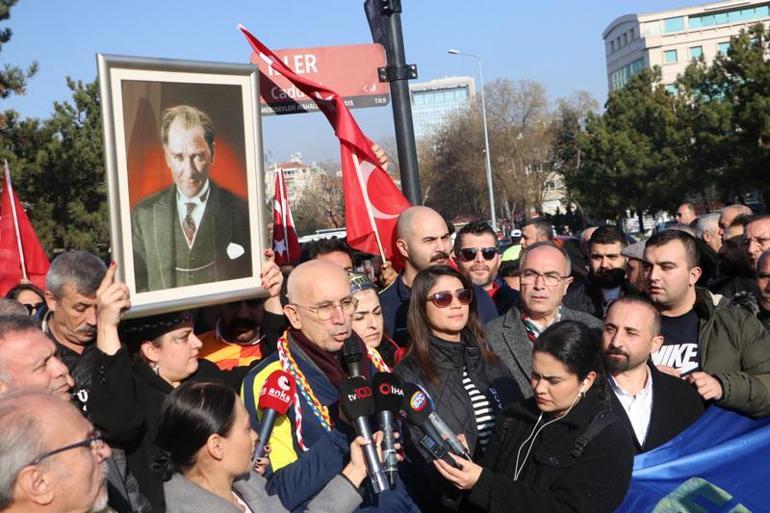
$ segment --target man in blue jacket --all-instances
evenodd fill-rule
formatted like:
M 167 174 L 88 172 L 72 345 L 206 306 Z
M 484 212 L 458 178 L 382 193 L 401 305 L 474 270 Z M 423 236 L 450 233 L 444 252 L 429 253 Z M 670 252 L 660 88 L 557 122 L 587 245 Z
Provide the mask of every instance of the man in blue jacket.
M 324 261 L 314 260 L 299 265 L 289 276 L 287 287 L 288 303 L 283 310 L 291 326 L 277 343 L 277 351 L 263 360 L 244 380 L 242 394 L 254 428 L 258 431 L 261 414 L 258 407 L 260 392 L 269 375 L 280 369 L 290 373 L 297 385 L 297 393 L 287 415 L 277 418 L 269 442 L 271 449 L 269 457 L 272 474 L 267 485 L 268 493 L 278 495 L 286 509 L 303 512 L 307 502 L 341 471 L 349 456 L 349 441 L 353 436 L 350 427 L 338 418 L 339 402 L 338 387 L 349 376 L 339 357 L 344 341 L 352 335 L 351 320 L 357 301 L 351 294 L 348 275 L 340 266 Z M 388 490 L 378 495 L 372 493 L 367 480 L 362 490 L 364 502 L 357 512 L 413 513 L 419 511 L 399 480 L 395 491 Z M 376 372 L 377 361 L 366 365 L 362 361 L 361 372 L 368 379 Z M 360 340 L 363 355 L 368 354 Z

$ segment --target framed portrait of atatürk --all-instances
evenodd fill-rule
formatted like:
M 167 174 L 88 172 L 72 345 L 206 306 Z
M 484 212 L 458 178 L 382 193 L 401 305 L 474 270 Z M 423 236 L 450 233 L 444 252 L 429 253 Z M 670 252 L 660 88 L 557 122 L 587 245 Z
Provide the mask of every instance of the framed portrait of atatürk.
M 128 57 L 97 54 L 101 95 L 113 259 L 118 263 L 118 278 L 126 283 L 131 293 L 131 309 L 123 315 L 128 318 L 267 295 L 260 286 L 261 254 L 266 242 L 264 211 L 264 181 L 257 67 L 249 65 Z

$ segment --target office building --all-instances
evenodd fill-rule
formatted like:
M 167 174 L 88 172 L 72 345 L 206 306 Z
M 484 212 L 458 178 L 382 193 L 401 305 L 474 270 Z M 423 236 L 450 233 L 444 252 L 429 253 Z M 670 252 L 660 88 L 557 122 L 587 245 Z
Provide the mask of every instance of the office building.
M 446 77 L 420 83 L 413 83 L 409 84 L 414 129 L 416 139 L 419 140 L 431 134 L 454 113 L 468 107 L 471 101 L 475 96 L 475 81 L 473 77 Z
M 645 14 L 630 14 L 619 17 L 610 23 L 603 33 L 606 57 L 608 86 L 610 91 L 623 87 L 630 77 L 644 69 L 660 66 L 662 73 L 661 82 L 673 91 L 675 80 L 694 59 L 703 57 L 706 62 L 712 61 L 718 54 L 727 52 L 730 44 L 730 39 L 757 22 L 768 24 L 770 20 L 770 2 L 758 0 L 732 1 L 717 2 Z

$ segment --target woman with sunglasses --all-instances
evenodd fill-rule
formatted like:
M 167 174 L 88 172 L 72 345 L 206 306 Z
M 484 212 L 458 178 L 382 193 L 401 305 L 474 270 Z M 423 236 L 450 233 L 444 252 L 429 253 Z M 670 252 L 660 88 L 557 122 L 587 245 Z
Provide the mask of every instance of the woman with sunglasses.
M 629 433 L 612 412 L 603 387 L 603 356 L 598 338 L 585 324 L 575 321 L 564 321 L 552 325 L 542 332 L 534 343 L 531 382 L 534 397 L 514 404 L 499 416 L 487 451 L 477 464 L 464 458 L 454 457 L 458 469 L 440 461 L 433 462 L 440 474 L 460 490 L 469 491 L 462 511 L 498 513 L 554 513 L 559 512 L 582 513 L 609 513 L 615 510 L 623 500 L 630 482 L 634 453 L 634 446 Z
M 457 271 L 448 266 L 433 266 L 420 271 L 413 282 L 408 314 L 409 353 L 394 371 L 404 380 L 418 383 L 432 397 L 434 409 L 454 433 L 465 435 L 471 456 L 477 457 L 482 454 L 488 442 L 497 413 L 521 395 L 508 370 L 486 344 L 476 311 L 476 301 L 472 284 Z M 423 433 L 413 425 L 405 435 L 405 446 L 410 466 L 408 479 L 413 486 L 413 496 L 423 512 L 456 511 L 460 494 L 446 483 L 431 464 L 432 458 L 419 443 Z
M 20 283 L 8 291 L 5 298 L 10 299 L 14 299 L 23 305 L 27 311 L 29 316 L 34 317 L 45 304 L 43 291 L 32 283 Z
M 251 458 L 258 436 L 252 429 L 248 414 L 242 401 L 231 388 L 219 384 L 187 382 L 169 394 L 165 400 L 160 414 L 156 443 L 160 451 L 153 465 L 165 482 L 163 486 L 167 513 L 267 513 L 287 511 L 277 496 L 269 496 L 265 489 L 265 479 L 253 472 Z M 363 438 L 359 437 L 351 445 L 351 462 L 316 495 L 306 508 L 311 512 L 352 512 L 363 500 L 357 489 L 366 477 L 366 468 L 362 452 Z

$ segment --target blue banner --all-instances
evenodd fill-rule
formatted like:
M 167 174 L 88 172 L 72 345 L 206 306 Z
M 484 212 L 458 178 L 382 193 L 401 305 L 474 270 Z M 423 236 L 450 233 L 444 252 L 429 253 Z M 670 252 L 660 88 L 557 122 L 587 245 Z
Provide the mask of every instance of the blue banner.
M 622 505 L 617 509 L 615 513 L 757 513 L 770 511 L 770 418 L 755 420 L 734 412 L 711 406 L 699 420 L 678 436 L 657 449 L 636 456 L 630 489 Z

